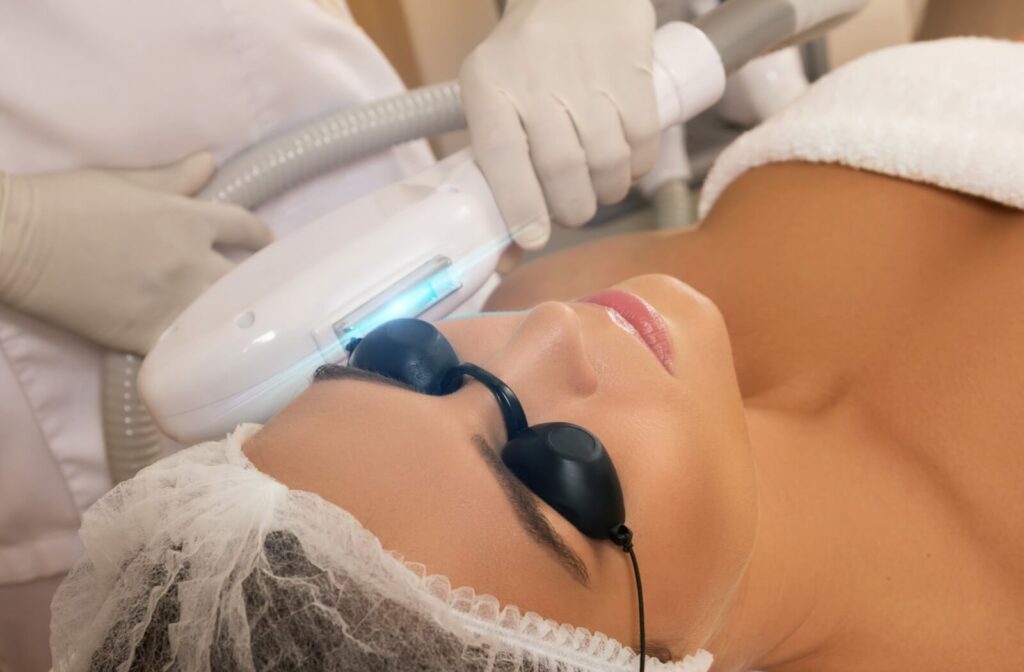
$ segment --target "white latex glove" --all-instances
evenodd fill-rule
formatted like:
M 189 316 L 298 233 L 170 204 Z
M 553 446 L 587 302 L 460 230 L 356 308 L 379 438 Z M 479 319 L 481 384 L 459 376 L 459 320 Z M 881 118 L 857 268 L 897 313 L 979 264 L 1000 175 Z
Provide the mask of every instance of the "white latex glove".
M 254 251 L 266 245 L 274 237 L 268 227 L 246 210 L 235 206 L 203 202 L 188 198 L 207 182 L 216 168 L 209 154 L 197 154 L 170 166 L 148 170 L 117 171 L 83 170 L 28 176 L 0 175 L 0 302 L 115 349 L 145 353 L 161 333 L 194 298 L 233 266 L 213 249 L 213 245 L 240 246 Z
M 528 250 L 543 247 L 550 235 L 550 219 L 567 226 L 580 226 L 593 218 L 597 204 L 613 203 L 625 197 L 632 182 L 653 167 L 658 148 L 659 127 L 652 73 L 655 12 L 649 0 L 511 0 L 498 26 L 465 60 L 460 75 L 461 93 L 476 158 L 517 243 Z

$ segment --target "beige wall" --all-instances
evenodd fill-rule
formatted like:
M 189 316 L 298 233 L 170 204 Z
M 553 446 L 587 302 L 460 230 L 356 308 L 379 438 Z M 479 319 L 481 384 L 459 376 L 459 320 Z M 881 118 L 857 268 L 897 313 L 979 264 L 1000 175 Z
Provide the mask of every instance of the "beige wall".
M 921 0 L 872 0 L 868 6 L 858 15 L 832 32 L 828 38 L 830 64 L 834 67 L 841 65 L 863 54 L 883 48 L 912 41 L 923 13 L 925 2 Z
M 919 39 L 932 39 L 960 35 L 980 35 L 1005 38 L 1018 38 L 1024 36 L 1024 0 L 873 0 L 861 14 L 829 35 L 829 53 L 832 64 L 837 66 L 870 51 Z
M 414 52 L 425 83 L 433 83 L 455 78 L 463 59 L 491 30 L 498 20 L 496 4 L 491 0 L 400 0 L 408 22 Z
M 413 87 L 455 79 L 463 59 L 492 29 L 498 18 L 496 3 L 492 0 L 347 0 L 357 21 L 375 41 L 399 72 L 407 86 Z M 431 141 L 437 155 L 444 156 L 467 145 L 468 134 L 460 131 Z
M 491 30 L 498 20 L 497 6 L 493 0 L 401 0 L 408 22 L 413 48 L 424 83 L 435 83 L 456 78 L 463 59 Z M 470 144 L 468 133 L 464 131 L 441 136 L 431 142 L 438 156 L 445 156 Z
M 423 82 L 413 49 L 409 28 L 400 0 L 348 0 L 348 5 L 357 24 L 361 26 L 385 55 L 401 77 L 406 86 L 410 88 L 421 86 Z
M 409 88 L 458 78 L 462 59 L 498 24 L 498 7 L 494 0 L 347 0 L 356 21 L 378 45 Z M 434 152 L 439 156 L 447 156 L 469 144 L 469 134 L 464 131 L 431 139 Z
M 1019 38 L 1024 36 L 1024 0 L 932 0 L 920 34 L 921 39 L 930 39 L 953 35 L 983 35 L 1004 38 Z

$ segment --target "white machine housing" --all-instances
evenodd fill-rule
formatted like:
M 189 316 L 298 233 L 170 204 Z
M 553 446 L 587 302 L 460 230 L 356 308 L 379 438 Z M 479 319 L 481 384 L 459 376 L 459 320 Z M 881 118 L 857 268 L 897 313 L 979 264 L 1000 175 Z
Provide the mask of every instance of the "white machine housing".
M 183 444 L 223 436 L 241 422 L 264 422 L 307 387 L 317 366 L 348 361 L 345 345 L 387 319 L 418 316 L 428 320 L 442 318 L 472 300 L 482 305 L 500 255 L 512 241 L 484 178 L 468 150 L 449 157 L 420 174 L 359 199 L 311 223 L 246 260 L 191 304 L 163 335 L 144 363 L 139 376 L 139 391 L 162 431 Z M 685 22 L 664 25 L 656 36 L 655 85 L 663 128 L 683 122 L 716 103 L 725 88 L 725 71 L 715 48 L 700 30 Z
M 241 421 L 264 421 L 305 388 L 313 371 L 323 363 L 346 362 L 345 337 L 338 333 L 347 318 L 434 260 L 450 260 L 450 266 L 437 268 L 456 277 L 460 286 L 421 313 L 425 319 L 441 318 L 469 299 L 487 282 L 509 237 L 493 199 L 479 197 L 488 193 L 482 174 L 466 154 L 452 156 L 410 180 L 389 186 L 323 217 L 248 259 L 195 301 L 167 330 L 142 367 L 139 387 L 164 432 L 181 442 L 196 441 L 229 431 Z

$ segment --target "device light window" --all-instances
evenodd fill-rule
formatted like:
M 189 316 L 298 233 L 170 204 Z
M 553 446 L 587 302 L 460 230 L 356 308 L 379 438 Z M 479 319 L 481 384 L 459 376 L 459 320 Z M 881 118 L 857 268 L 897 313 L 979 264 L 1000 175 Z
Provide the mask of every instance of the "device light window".
M 366 304 L 333 325 L 335 333 L 342 345 L 355 338 L 361 338 L 378 326 L 393 319 L 418 317 L 463 286 L 452 269 L 450 258 L 437 257 L 411 273 Z

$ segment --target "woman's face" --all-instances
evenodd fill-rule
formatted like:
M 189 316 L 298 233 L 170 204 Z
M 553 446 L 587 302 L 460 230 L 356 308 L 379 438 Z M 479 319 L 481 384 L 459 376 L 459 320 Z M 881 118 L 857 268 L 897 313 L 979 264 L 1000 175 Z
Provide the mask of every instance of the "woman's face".
M 531 425 L 562 420 L 583 426 L 601 439 L 618 471 L 644 583 L 649 638 L 681 656 L 707 642 L 729 604 L 749 558 L 756 524 L 755 481 L 742 405 L 724 325 L 715 307 L 687 286 L 666 276 L 644 276 L 616 286 L 653 310 L 633 305 L 629 296 L 606 294 L 593 302 L 545 303 L 527 312 L 451 320 L 438 325 L 464 361 L 476 363 L 505 381 L 519 397 Z M 549 618 L 603 632 L 633 645 L 637 639 L 635 590 L 628 557 L 610 542 L 587 539 L 543 502 L 522 490 L 499 462 L 506 435 L 499 410 L 487 388 L 469 380 L 452 396 L 432 397 L 377 382 L 345 377 L 317 383 L 275 418 L 245 448 L 255 465 L 293 488 L 315 492 L 351 512 L 388 547 L 459 584 Z

